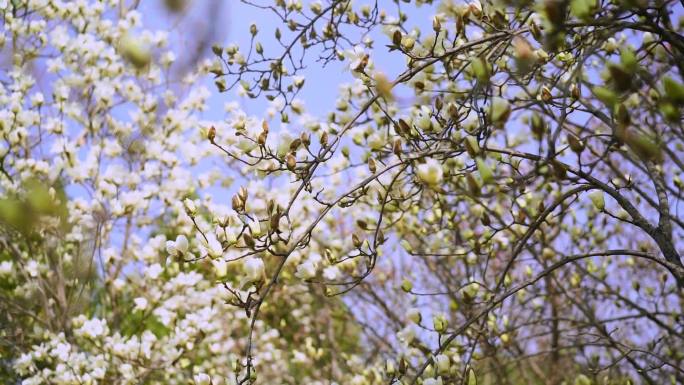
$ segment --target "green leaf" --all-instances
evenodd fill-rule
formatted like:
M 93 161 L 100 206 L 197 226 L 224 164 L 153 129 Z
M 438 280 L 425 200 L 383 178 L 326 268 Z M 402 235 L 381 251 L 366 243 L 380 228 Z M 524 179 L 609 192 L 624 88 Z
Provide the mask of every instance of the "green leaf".
M 592 382 L 591 381 L 588 377 L 582 374 L 578 375 L 580 376 L 577 376 L 574 382 L 574 385 L 591 385 Z
M 605 200 L 603 191 L 599 190 L 595 190 L 589 194 L 589 198 L 590 198 L 593 204 L 597 209 L 602 211 L 605 207 Z
M 484 184 L 492 183 L 494 180 L 494 178 L 492 170 L 487 164 L 484 159 L 481 158 L 477 158 L 476 161 L 477 168 L 480 174 L 480 176 Z
M 468 368 L 467 379 L 467 385 L 477 385 L 477 378 L 475 373 L 473 369 L 472 368 Z
M 614 105 L 618 102 L 618 98 L 616 94 L 608 88 L 597 86 L 592 89 L 592 91 L 596 97 L 598 99 L 606 105 L 612 109 Z
M 509 103 L 507 100 L 500 98 L 494 98 L 492 103 L 490 112 L 492 121 L 494 125 L 498 128 L 502 128 L 507 121 L 511 113 L 511 108 Z
M 668 121 L 673 122 L 679 122 L 681 115 L 679 109 L 673 104 L 669 102 L 665 102 L 660 105 L 660 110 L 662 114 Z
M 662 158 L 662 151 L 658 143 L 647 135 L 643 134 L 631 133 L 631 132 L 626 135 L 625 141 L 628 145 L 642 160 L 655 161 L 660 161 Z
M 684 85 L 676 81 L 667 75 L 663 80 L 663 87 L 667 98 L 677 105 L 680 106 L 684 105 Z
M 477 58 L 471 62 L 473 73 L 478 82 L 485 84 L 489 83 L 491 76 L 491 66 L 483 58 Z
M 629 73 L 633 74 L 637 71 L 638 67 L 638 63 L 636 55 L 634 51 L 631 48 L 627 47 L 621 50 L 621 63 L 625 70 Z
M 146 320 L 145 325 L 146 329 L 152 332 L 157 338 L 161 338 L 166 336 L 170 334 L 171 330 L 167 327 L 155 316 L 149 316 Z
M 405 278 L 404 278 L 401 284 L 401 288 L 403 291 L 408 293 L 409 292 L 412 290 L 413 286 L 411 281 Z
M 591 18 L 597 8 L 597 4 L 596 0 L 572 0 L 570 4 L 570 8 L 571 14 L 580 19 L 586 20 Z

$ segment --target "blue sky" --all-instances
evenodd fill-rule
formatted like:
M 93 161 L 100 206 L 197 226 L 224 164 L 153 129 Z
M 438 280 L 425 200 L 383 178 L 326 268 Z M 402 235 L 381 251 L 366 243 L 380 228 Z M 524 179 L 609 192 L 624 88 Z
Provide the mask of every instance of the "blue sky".
M 153 0 L 144 3 L 141 8 L 146 28 L 169 30 L 177 49 L 176 54 L 180 60 L 194 53 L 189 49 L 204 32 L 208 30 L 215 32 L 211 43 L 204 52 L 205 58 L 214 56 L 208 49 L 214 42 L 226 46 L 232 42 L 246 50 L 250 40 L 249 27 L 253 22 L 259 26 L 258 40 L 264 45 L 266 53 L 278 54 L 282 51 L 275 45 L 274 32 L 276 27 L 281 27 L 284 41 L 289 37 L 289 31 L 281 26 L 282 22 L 268 10 L 259 9 L 236 0 L 194 0 L 187 12 L 175 16 L 164 9 L 163 0 Z M 332 62 L 324 67 L 315 60 L 314 51 L 307 58 L 306 85 L 298 97 L 305 102 L 308 113 L 323 117 L 329 111 L 333 110 L 340 84 L 354 80 L 340 61 Z M 375 41 L 373 56 L 376 66 L 391 76 L 399 74 L 405 64 L 398 54 L 389 54 L 385 45 L 390 43 L 387 37 L 376 31 L 371 36 Z M 229 101 L 238 101 L 246 113 L 258 115 L 262 114 L 266 105 L 263 98 L 255 101 L 237 97 L 235 92 L 231 90 L 223 94 L 211 96 L 208 118 L 220 118 L 223 114 L 223 105 Z M 430 27 L 435 6 L 424 6 L 412 11 L 408 19 L 418 25 Z M 388 0 L 379 2 L 391 11 L 395 10 L 392 2 Z M 256 0 L 261 4 L 272 4 L 273 0 Z M 373 4 L 369 1 L 358 1 L 357 5 Z M 216 88 L 207 80 L 211 90 L 217 93 Z M 206 12 L 213 7 L 212 12 Z

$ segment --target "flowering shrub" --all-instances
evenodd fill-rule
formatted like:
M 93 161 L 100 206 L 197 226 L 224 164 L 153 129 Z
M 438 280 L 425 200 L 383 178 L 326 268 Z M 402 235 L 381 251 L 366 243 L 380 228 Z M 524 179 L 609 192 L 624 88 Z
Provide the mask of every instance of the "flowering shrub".
M 279 26 L 248 24 L 249 46 L 215 44 L 213 55 L 182 76 L 171 70 L 178 56 L 166 33 L 144 30 L 137 2 L 93 0 L 0 1 L 3 17 L 0 90 L 0 379 L 11 384 L 237 384 L 258 383 L 315 384 L 575 384 L 678 383 L 684 381 L 681 238 L 684 228 L 678 209 L 682 193 L 684 38 L 678 2 L 571 0 L 465 2 L 455 1 L 241 1 L 283 21 Z M 351 76 L 341 87 L 333 110 L 323 118 L 306 111 L 307 66 L 342 64 Z M 267 101 L 263 114 L 249 115 L 218 92 L 235 91 L 239 97 Z M 226 98 L 225 116 L 208 119 L 209 98 Z M 169 10 L 180 12 L 191 3 L 166 0 Z M 389 57 L 397 68 L 379 68 Z M 202 86 L 213 78 L 215 91 Z

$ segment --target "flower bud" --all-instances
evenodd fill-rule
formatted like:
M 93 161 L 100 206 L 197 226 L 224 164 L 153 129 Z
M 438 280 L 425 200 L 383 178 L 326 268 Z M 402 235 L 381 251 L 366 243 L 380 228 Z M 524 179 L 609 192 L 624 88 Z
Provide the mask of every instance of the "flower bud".
M 197 211 L 197 209 L 195 203 L 191 199 L 187 198 L 182 202 L 184 203 L 184 207 L 187 214 L 192 217 L 196 215 Z
M 401 285 L 401 289 L 405 292 L 409 293 L 412 290 L 413 286 L 411 281 L 406 278 L 405 277 L 402 281 Z
M 433 30 L 437 33 L 439 33 L 440 32 L 442 28 L 441 23 L 438 17 L 434 17 L 433 20 L 432 27 L 433 25 Z
M 434 360 L 438 375 L 439 374 L 448 374 L 450 367 L 450 361 L 449 357 L 443 354 L 438 354 L 440 355 L 435 356 Z
M 208 132 L 207 137 L 210 143 L 214 143 L 214 141 L 216 134 L 216 130 L 215 126 L 212 125 L 209 129 Z
M 368 165 L 369 169 L 372 174 L 375 174 L 377 170 L 377 168 L 375 160 L 371 157 L 369 157 L 368 160 Z
M 605 203 L 604 192 L 600 190 L 595 190 L 589 194 L 589 198 L 590 198 L 594 206 L 600 211 L 604 210 L 605 206 Z
M 446 318 L 443 314 L 439 314 L 433 317 L 433 324 L 434 328 L 438 333 L 442 333 L 446 331 L 448 323 L 448 322 Z
M 429 186 L 438 186 L 442 182 L 443 178 L 443 172 L 441 163 L 434 159 L 430 158 L 425 163 L 418 166 L 416 171 L 418 177 L 421 181 Z
M 422 316 L 419 309 L 417 308 L 410 308 L 407 313 L 407 318 L 411 321 L 416 324 L 420 324 L 421 320 L 422 320 Z
M 205 373 L 200 373 L 193 376 L 194 384 L 197 385 L 210 385 L 212 384 L 211 377 Z

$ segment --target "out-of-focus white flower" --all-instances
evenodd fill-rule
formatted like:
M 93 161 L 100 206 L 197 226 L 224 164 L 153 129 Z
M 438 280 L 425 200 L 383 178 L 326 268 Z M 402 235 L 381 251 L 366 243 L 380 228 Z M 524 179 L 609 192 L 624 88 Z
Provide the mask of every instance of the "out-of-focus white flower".
M 166 250 L 171 256 L 182 255 L 186 253 L 188 249 L 189 245 L 187 238 L 183 235 L 178 235 L 175 241 L 166 241 Z
M 436 160 L 430 157 L 425 163 L 418 165 L 417 170 L 417 174 L 421 181 L 431 186 L 437 186 L 442 182 L 443 178 L 443 174 L 442 165 Z
M 435 356 L 434 360 L 437 370 L 438 374 L 446 374 L 449 372 L 450 366 L 450 361 L 449 357 L 443 354 L 438 354 L 440 355 Z
M 338 267 L 336 266 L 327 266 L 323 271 L 323 277 L 327 280 L 335 280 L 339 275 L 340 271 Z
M 445 315 L 442 314 L 438 314 L 433 317 L 433 326 L 436 331 L 440 333 L 442 333 L 447 330 L 446 329 L 448 324 L 448 322 Z
M 251 220 L 248 222 L 248 226 L 253 237 L 258 237 L 262 234 L 261 226 L 258 220 L 254 219 L 256 220 Z
M 316 265 L 311 261 L 308 260 L 298 265 L 295 274 L 295 276 L 303 280 L 307 280 L 316 277 Z
M 39 266 L 38 262 L 34 260 L 30 260 L 26 265 L 26 270 L 30 276 L 34 278 L 38 276 L 39 272 Z
M 148 306 L 148 302 L 146 298 L 142 297 L 139 297 L 134 299 L 135 309 L 138 310 L 142 311 L 146 309 Z
M 439 378 L 432 378 L 426 379 L 423 381 L 423 385 L 443 385 L 443 382 L 441 377 L 437 377 Z
M 86 320 L 80 328 L 76 330 L 76 334 L 91 338 L 95 338 L 101 336 L 107 332 L 107 325 L 105 320 L 93 319 L 89 319 L 91 320 Z
M 4 261 L 0 263 L 0 276 L 8 276 L 12 275 L 13 269 L 13 265 L 12 261 Z
M 304 364 L 309 362 L 309 360 L 305 353 L 302 352 L 297 350 L 294 350 L 292 354 L 293 354 L 293 356 L 292 361 L 295 363 Z
M 265 276 L 265 266 L 263 260 L 260 258 L 253 257 L 248 259 L 244 263 L 244 269 L 246 276 L 250 281 L 250 282 L 254 282 L 259 280 Z
M 227 272 L 228 264 L 225 260 L 221 259 L 216 259 L 212 261 L 212 264 L 214 268 L 214 272 L 218 278 L 222 278 L 222 277 L 226 276 Z
M 185 209 L 188 214 L 192 216 L 196 214 L 197 210 L 197 208 L 195 204 L 191 199 L 187 198 L 183 201 L 183 202 Z
M 398 339 L 405 344 L 408 345 L 414 340 L 415 336 L 415 329 L 410 325 L 403 329 L 398 332 L 397 335 Z
M 416 308 L 410 308 L 407 312 L 407 318 L 413 322 L 417 324 L 420 324 L 422 318 L 421 314 L 420 309 Z
M 212 384 L 212 382 L 211 378 L 208 374 L 204 373 L 200 373 L 193 376 L 193 379 L 195 383 L 195 385 L 208 385 Z
M 223 255 L 223 247 L 217 238 L 215 234 L 209 233 L 205 242 L 206 252 L 213 258 L 217 258 Z
M 145 270 L 145 276 L 151 279 L 157 279 L 163 271 L 162 267 L 159 263 L 155 263 L 155 264 L 148 266 Z

